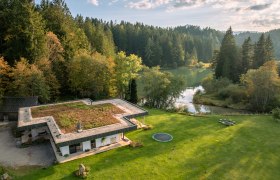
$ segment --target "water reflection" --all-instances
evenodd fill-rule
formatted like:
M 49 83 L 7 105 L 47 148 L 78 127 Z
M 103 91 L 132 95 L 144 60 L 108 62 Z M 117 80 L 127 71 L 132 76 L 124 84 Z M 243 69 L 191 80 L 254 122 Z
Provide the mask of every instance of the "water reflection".
M 232 108 L 225 108 L 221 107 L 204 105 L 194 104 L 193 102 L 193 98 L 196 92 L 198 91 L 205 92 L 204 88 L 201 86 L 196 86 L 198 87 L 191 88 L 187 88 L 181 95 L 181 97 L 176 100 L 175 105 L 177 107 L 186 107 L 187 111 L 194 114 L 201 113 L 212 113 L 216 114 L 235 113 L 248 113 L 247 111 L 231 109 Z

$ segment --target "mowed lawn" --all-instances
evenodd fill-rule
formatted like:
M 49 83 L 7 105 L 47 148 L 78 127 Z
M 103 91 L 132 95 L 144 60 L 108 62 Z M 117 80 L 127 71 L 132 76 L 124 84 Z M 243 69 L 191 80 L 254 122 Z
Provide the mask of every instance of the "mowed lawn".
M 150 115 L 146 117 L 145 122 L 152 125 L 154 128 L 148 131 L 138 130 L 125 135 L 132 140 L 137 140 L 143 142 L 144 147 L 140 148 L 135 148 L 125 147 L 66 163 L 53 166 L 45 169 L 34 170 L 29 174 L 19 179 L 76 179 L 73 175 L 79 164 L 83 163 L 91 168 L 89 179 L 186 179 L 267 179 L 280 179 L 280 123 L 275 122 L 271 116 L 230 116 L 229 118 L 236 121 L 237 125 L 230 127 L 226 127 L 218 123 L 219 118 L 226 118 L 226 116 L 215 116 L 211 115 L 204 117 L 195 117 L 165 112 L 157 110 L 149 110 Z M 164 143 L 156 142 L 150 137 L 156 132 L 164 132 L 172 134 L 174 138 L 172 142 Z

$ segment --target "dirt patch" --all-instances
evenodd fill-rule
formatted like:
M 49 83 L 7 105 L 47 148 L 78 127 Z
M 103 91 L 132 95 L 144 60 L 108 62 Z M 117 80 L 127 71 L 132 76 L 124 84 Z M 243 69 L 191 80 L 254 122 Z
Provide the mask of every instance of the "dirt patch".
M 63 133 L 69 133 L 73 132 L 77 130 L 77 125 L 80 121 L 82 126 L 84 130 L 108 125 L 118 123 L 120 121 L 113 117 L 114 114 L 120 114 L 125 112 L 114 105 L 109 103 L 91 106 L 85 104 L 81 102 L 76 102 L 74 103 L 70 103 L 55 105 L 36 107 L 31 109 L 32 115 L 33 118 L 49 116 L 53 116 L 60 129 Z

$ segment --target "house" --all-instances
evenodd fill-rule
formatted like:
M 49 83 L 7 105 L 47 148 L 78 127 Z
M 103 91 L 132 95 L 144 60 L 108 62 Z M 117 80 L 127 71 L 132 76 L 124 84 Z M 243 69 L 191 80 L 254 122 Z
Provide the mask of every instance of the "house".
M 148 112 L 140 107 L 120 99 L 113 99 L 98 101 L 93 101 L 89 99 L 83 99 L 81 100 L 71 101 L 67 102 L 29 107 L 20 108 L 19 112 L 18 129 L 24 132 L 22 138 L 22 143 L 30 142 L 36 140 L 42 136 L 48 137 L 51 143 L 58 162 L 64 162 L 89 155 L 94 154 L 129 144 L 130 141 L 124 136 L 124 133 L 129 131 L 136 130 L 135 117 L 144 116 L 148 114 Z
M 2 101 L 0 104 L 0 121 L 17 121 L 18 119 L 18 114 L 19 108 L 23 107 L 27 107 L 34 106 L 38 105 L 38 97 L 34 96 L 30 97 L 4 97 L 3 96 Z

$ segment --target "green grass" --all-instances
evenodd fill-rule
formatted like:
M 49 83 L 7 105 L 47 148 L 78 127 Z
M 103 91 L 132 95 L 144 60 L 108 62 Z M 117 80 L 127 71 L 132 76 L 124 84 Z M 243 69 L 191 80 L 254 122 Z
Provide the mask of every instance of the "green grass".
M 280 179 L 280 143 L 279 139 L 280 135 L 280 124 L 274 121 L 271 116 L 215 116 L 213 115 L 198 117 L 189 116 L 155 110 L 149 110 L 150 114 L 144 122 L 153 126 L 153 129 L 148 131 L 136 130 L 125 135 L 134 141 L 139 141 L 143 143 L 144 147 L 138 148 L 132 148 L 126 147 L 120 148 L 96 155 L 58 165 L 52 166 L 46 169 L 35 170 L 29 174 L 18 179 L 75 179 L 73 172 L 77 169 L 79 164 L 83 163 L 91 168 L 89 179 L 186 179 L 267 179 Z M 157 132 L 166 132 L 173 136 L 173 141 L 166 143 L 162 143 L 154 141 L 151 136 Z M 226 127 L 218 123 L 219 118 L 229 118 L 237 122 L 237 125 L 230 127 Z

